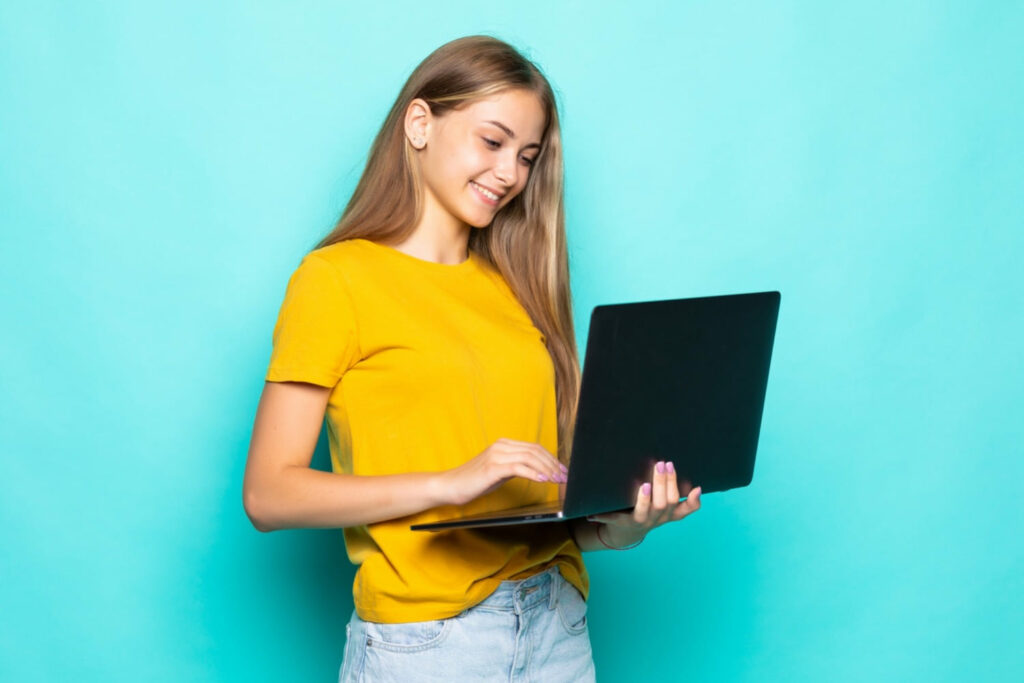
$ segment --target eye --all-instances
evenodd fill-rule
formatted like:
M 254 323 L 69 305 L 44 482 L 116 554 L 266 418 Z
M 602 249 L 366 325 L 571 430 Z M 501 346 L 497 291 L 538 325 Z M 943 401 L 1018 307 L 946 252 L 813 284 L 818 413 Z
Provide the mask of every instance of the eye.
M 500 147 L 500 142 L 485 137 L 481 139 L 492 149 L 496 149 Z M 535 159 L 530 158 L 525 156 L 520 158 L 526 163 L 526 165 L 531 167 L 534 165 Z

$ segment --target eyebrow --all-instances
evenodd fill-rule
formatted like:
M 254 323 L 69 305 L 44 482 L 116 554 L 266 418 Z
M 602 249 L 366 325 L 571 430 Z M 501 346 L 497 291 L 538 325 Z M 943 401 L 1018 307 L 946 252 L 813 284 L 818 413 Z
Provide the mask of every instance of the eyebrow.
M 515 139 L 515 135 L 512 130 L 505 125 L 500 122 L 492 120 L 484 122 L 492 124 L 502 129 L 511 139 Z M 525 146 L 525 148 L 534 147 L 540 148 L 540 143 L 532 143 Z

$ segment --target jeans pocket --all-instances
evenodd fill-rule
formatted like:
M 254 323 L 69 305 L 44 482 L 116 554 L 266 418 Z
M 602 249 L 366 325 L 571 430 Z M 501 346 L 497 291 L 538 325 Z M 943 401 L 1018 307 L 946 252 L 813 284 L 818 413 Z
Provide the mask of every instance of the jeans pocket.
M 575 586 L 559 576 L 558 579 L 560 583 L 558 590 L 556 609 L 563 626 L 570 635 L 577 635 L 584 633 L 587 628 L 587 605 L 582 595 Z
M 389 623 L 367 622 L 367 646 L 393 651 L 407 652 L 423 650 L 439 645 L 445 639 L 452 626 L 455 617 L 444 619 L 402 623 Z

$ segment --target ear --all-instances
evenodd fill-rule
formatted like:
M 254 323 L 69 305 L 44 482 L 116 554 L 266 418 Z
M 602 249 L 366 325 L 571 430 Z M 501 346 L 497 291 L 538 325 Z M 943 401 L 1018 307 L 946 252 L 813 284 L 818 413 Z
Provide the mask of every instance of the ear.
M 421 98 L 415 98 L 410 103 L 406 111 L 404 125 L 406 137 L 415 149 L 422 149 L 428 141 L 432 122 L 432 116 L 429 105 Z

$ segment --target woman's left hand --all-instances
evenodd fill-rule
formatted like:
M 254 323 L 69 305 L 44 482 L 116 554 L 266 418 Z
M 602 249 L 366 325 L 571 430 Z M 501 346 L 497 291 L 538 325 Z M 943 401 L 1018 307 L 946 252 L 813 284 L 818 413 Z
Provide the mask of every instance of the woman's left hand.
M 680 520 L 700 508 L 701 487 L 691 488 L 688 482 L 683 482 L 683 493 L 687 496 L 680 501 L 680 489 L 673 463 L 660 461 L 655 464 L 651 482 L 645 482 L 639 489 L 635 508 L 630 512 L 618 512 L 588 516 L 588 520 L 606 524 L 601 534 L 608 544 L 618 547 L 634 544 L 643 539 L 650 530 L 668 522 Z

